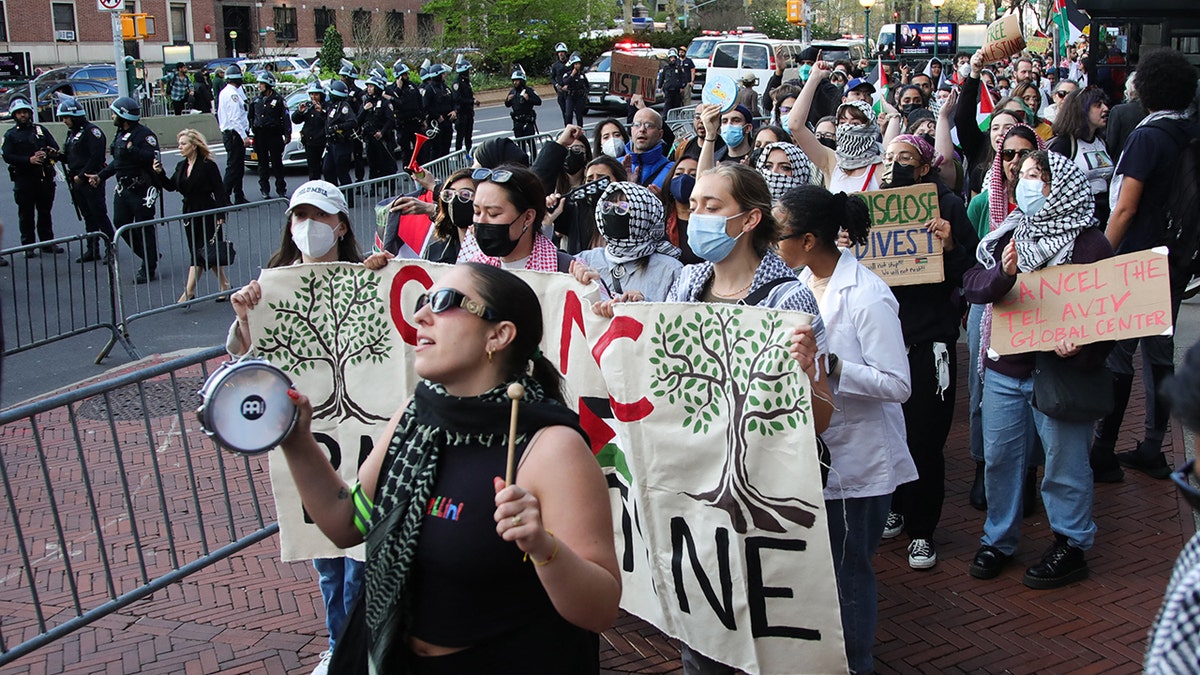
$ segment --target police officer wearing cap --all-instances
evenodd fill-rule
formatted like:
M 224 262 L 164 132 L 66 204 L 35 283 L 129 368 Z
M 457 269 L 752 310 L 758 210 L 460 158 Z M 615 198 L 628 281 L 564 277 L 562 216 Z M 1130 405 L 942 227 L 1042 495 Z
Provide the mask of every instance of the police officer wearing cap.
M 452 101 L 454 109 L 452 113 L 456 132 L 455 149 L 471 148 L 475 115 L 475 107 L 479 106 L 479 102 L 474 96 L 473 89 L 469 78 L 472 64 L 463 58 L 456 65 L 457 78 L 452 86 Z
M 556 57 L 550 68 L 550 81 L 554 88 L 565 126 L 571 123 L 568 113 L 567 98 L 567 91 L 562 82 L 562 78 L 569 71 L 568 60 L 568 49 L 564 42 L 559 42 L 555 47 Z
M 423 99 L 423 107 L 430 129 L 437 128 L 439 133 L 430 137 L 424 148 L 429 150 L 422 163 L 440 158 L 449 153 L 453 130 L 450 116 L 454 109 L 451 91 L 445 82 L 444 77 L 451 69 L 444 64 L 434 64 L 429 68 L 428 77 L 424 82 L 425 88 Z
M 351 106 L 346 84 L 342 81 L 334 81 L 330 83 L 330 103 L 326 117 L 326 139 L 327 149 L 323 165 L 323 172 L 325 180 L 335 185 L 349 185 L 351 181 L 351 168 L 354 137 L 358 128 L 357 117 Z
M 305 151 L 305 156 L 310 180 L 318 180 L 322 178 L 323 161 L 326 145 L 326 115 L 325 92 L 319 81 L 313 81 L 308 88 L 309 100 L 301 103 L 291 117 L 292 123 L 301 125 L 301 144 Z
M 680 60 L 677 49 L 672 48 L 669 52 L 667 62 L 659 72 L 657 86 L 664 92 L 664 100 L 663 117 L 665 118 L 671 109 L 683 106 L 683 90 L 689 86 L 690 77 Z
M 346 90 L 345 100 L 356 117 L 362 109 L 363 93 L 357 86 L 358 71 L 353 63 L 344 60 L 338 74 Z M 351 137 L 351 164 L 354 170 L 355 180 L 361 182 L 365 176 L 366 167 L 363 142 L 356 127 Z
M 532 136 L 537 133 L 537 115 L 534 108 L 541 105 L 542 101 L 535 91 L 526 85 L 526 74 L 521 67 L 517 65 L 511 76 L 514 86 L 507 95 L 505 101 L 505 106 L 511 108 L 510 115 L 513 120 L 513 133 L 516 138 Z
M 258 78 L 259 95 L 251 103 L 251 128 L 254 136 L 259 165 L 259 187 L 263 199 L 269 199 L 270 177 L 274 175 L 277 196 L 281 198 L 286 198 L 286 186 L 282 162 L 283 150 L 291 135 L 291 124 L 285 100 L 275 90 L 276 80 L 274 74 L 266 70 Z
M 107 178 L 115 176 L 113 223 L 116 228 L 132 223 L 150 220 L 154 217 L 154 207 L 159 195 L 155 183 L 154 163 L 158 157 L 160 148 L 155 134 L 140 122 L 140 107 L 134 98 L 120 97 L 110 106 L 117 131 L 109 150 L 114 160 L 97 174 L 85 174 L 93 187 L 97 187 Z M 133 251 L 143 261 L 133 281 L 138 285 L 155 279 L 158 259 L 156 228 L 149 226 L 126 231 L 123 235 Z
M 582 127 L 584 114 L 587 108 L 588 85 L 580 55 L 576 52 L 571 55 L 567 62 L 568 70 L 561 76 L 560 81 L 565 94 L 566 102 L 566 124 L 573 123 Z
M 0 152 L 8 165 L 17 206 L 21 244 L 28 245 L 53 239 L 52 209 L 55 193 L 53 164 L 59 156 L 59 145 L 45 127 L 32 121 L 34 110 L 26 100 L 19 98 L 14 100 L 10 108 L 10 113 L 15 123 L 5 134 Z M 42 246 L 42 251 L 48 253 L 62 253 L 62 247 L 51 244 Z M 37 249 L 28 249 L 25 257 L 37 257 Z
M 397 165 L 391 150 L 393 146 L 394 112 L 392 101 L 384 96 L 384 87 L 386 86 L 385 73 L 373 71 L 368 79 L 367 90 L 358 119 L 361 134 L 365 142 L 367 158 L 371 179 L 381 178 L 393 175 L 397 172 Z
M 114 229 L 108 214 L 105 194 L 103 186 L 92 186 L 85 176 L 98 174 L 105 164 L 107 143 L 105 135 L 100 128 L 89 121 L 83 107 L 74 98 L 64 97 L 57 110 L 57 114 L 67 128 L 67 135 L 63 148 L 63 166 L 70 196 L 78 214 L 84 220 L 86 232 L 103 234 L 107 239 L 104 243 L 104 253 L 100 253 L 100 240 L 96 238 L 87 239 L 84 252 L 75 262 L 84 263 L 100 260 L 109 261 Z
M 416 134 L 424 131 L 423 95 L 417 85 L 410 80 L 410 68 L 398 60 L 393 66 L 395 77 L 395 83 L 389 87 L 388 93 L 392 97 L 396 120 L 396 126 L 399 138 L 399 162 L 406 166 L 410 163 L 415 145 Z
M 230 201 L 235 204 L 248 204 L 243 187 L 245 169 L 245 143 L 250 131 L 247 114 L 248 104 L 245 94 L 242 89 L 243 75 L 240 67 L 235 64 L 227 68 L 225 74 L 226 83 L 218 95 L 217 119 L 227 157 L 224 175 L 224 186 Z

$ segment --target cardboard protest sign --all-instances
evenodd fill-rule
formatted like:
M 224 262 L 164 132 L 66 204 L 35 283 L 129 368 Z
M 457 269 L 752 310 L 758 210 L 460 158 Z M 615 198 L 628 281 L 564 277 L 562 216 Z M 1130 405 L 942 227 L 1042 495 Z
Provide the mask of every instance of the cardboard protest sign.
M 1027 40 L 1027 47 L 1029 51 L 1035 54 L 1044 54 L 1049 50 L 1050 44 L 1050 38 L 1044 37 L 1032 37 Z
M 1021 32 L 1020 22 L 1017 14 L 1008 14 L 989 25 L 986 34 L 986 41 L 981 50 L 984 64 L 991 64 L 1013 55 L 1023 50 L 1027 44 Z
M 990 350 L 1001 355 L 1053 350 L 1057 342 L 1064 339 L 1083 345 L 1102 341 L 1172 334 L 1172 326 L 1167 249 L 1163 247 L 1114 257 L 1093 263 L 1058 265 L 1018 276 L 1013 288 L 1002 301 L 994 304 Z
M 621 606 L 713 658 L 750 673 L 823 672 L 846 672 L 844 646 L 816 448 L 809 381 L 785 350 L 795 326 L 812 318 L 802 313 L 746 307 L 693 304 L 631 303 L 619 307 L 615 319 L 598 318 L 589 308 L 599 291 L 563 274 L 519 272 L 541 298 L 546 331 L 540 348 L 563 374 L 596 458 L 606 475 L 623 586 Z M 314 434 L 349 483 L 390 417 L 410 395 L 417 381 L 413 366 L 415 299 L 453 266 L 397 259 L 378 272 L 347 264 L 298 265 L 262 271 L 263 298 L 251 313 L 252 337 L 258 352 L 285 370 L 324 413 L 313 422 Z M 306 518 L 282 454 L 272 452 L 272 477 L 284 559 L 342 556 Z
M 609 86 L 609 93 L 629 100 L 634 94 L 640 94 L 647 103 L 653 103 L 655 99 L 657 75 L 659 70 L 659 61 L 654 58 L 639 57 L 615 51 L 611 57 L 611 64 Z
M 942 241 L 927 230 L 926 225 L 940 214 L 936 187 L 931 184 L 920 184 L 906 187 L 866 192 L 852 193 L 867 204 L 872 222 L 866 245 L 855 245 L 853 250 L 859 261 L 877 274 L 890 286 L 910 285 L 942 282 L 944 278 Z

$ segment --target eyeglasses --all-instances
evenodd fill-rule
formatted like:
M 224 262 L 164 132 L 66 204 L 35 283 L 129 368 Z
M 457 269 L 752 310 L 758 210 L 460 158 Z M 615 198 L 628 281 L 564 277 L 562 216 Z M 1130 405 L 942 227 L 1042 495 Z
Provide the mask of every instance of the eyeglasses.
M 457 197 L 458 201 L 462 203 L 469 203 L 473 201 L 474 194 L 474 190 L 467 188 L 462 188 L 458 189 L 445 189 L 440 193 L 441 202 L 450 203 Z
M 573 145 L 568 148 L 569 152 L 573 154 L 585 154 L 585 149 L 581 146 Z
M 422 293 L 417 297 L 414 312 L 418 312 L 427 305 L 434 314 L 439 314 L 456 307 L 461 308 L 487 321 L 498 321 L 499 317 L 495 312 L 481 303 L 472 300 L 459 291 L 449 288 L 445 288 L 429 293 Z
M 918 156 L 906 151 L 903 151 L 899 153 L 886 153 L 883 158 L 884 160 L 889 162 L 894 161 L 907 165 L 911 165 L 914 163 L 920 164 L 922 159 Z
M 510 180 L 513 176 L 513 172 L 506 169 L 499 169 L 495 170 L 484 168 L 478 168 L 473 171 L 471 175 L 472 180 L 477 182 L 490 181 L 496 183 L 504 183 Z
M 600 202 L 600 210 L 602 214 L 614 214 L 622 216 L 630 214 L 630 204 L 626 201 L 613 202 L 609 201 Z
M 652 122 L 635 122 L 630 125 L 630 129 L 657 129 L 658 125 Z
M 837 134 L 833 133 L 820 132 L 815 134 L 818 140 L 826 139 L 831 140 L 836 140 L 836 135 Z
M 1195 476 L 1195 460 L 1193 459 L 1187 463 L 1184 467 L 1170 474 L 1172 480 L 1184 498 L 1194 510 L 1200 511 L 1200 490 L 1193 486 L 1189 480 L 1189 476 Z

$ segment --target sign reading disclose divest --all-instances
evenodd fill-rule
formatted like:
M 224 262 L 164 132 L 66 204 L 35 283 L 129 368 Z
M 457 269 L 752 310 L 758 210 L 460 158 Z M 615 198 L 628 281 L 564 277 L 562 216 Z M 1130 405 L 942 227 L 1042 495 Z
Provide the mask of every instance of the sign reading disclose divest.
M 994 305 L 990 349 L 1001 355 L 1053 350 L 1058 341 L 1067 340 L 1082 345 L 1103 341 L 1172 334 L 1172 326 L 1167 249 L 1163 247 L 1114 257 L 1092 263 L 1058 265 L 1018 276 L 1013 288 L 1002 300 Z
M 640 94 L 647 104 L 655 102 L 656 83 L 659 66 L 658 60 L 653 58 L 644 58 L 618 52 L 614 52 L 611 57 L 609 93 L 629 100 L 634 94 Z
M 933 184 L 921 184 L 902 188 L 853 193 L 866 203 L 870 212 L 872 225 L 865 245 L 854 245 L 854 252 L 859 261 L 877 274 L 890 286 L 910 285 L 942 282 L 944 278 L 942 241 L 927 230 L 928 222 L 940 216 L 936 188 Z

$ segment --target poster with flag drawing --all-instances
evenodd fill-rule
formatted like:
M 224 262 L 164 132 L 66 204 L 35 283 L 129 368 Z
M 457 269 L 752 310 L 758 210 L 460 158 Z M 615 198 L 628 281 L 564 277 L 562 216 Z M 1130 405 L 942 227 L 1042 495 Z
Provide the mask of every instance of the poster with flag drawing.
M 623 586 L 622 607 L 713 658 L 751 673 L 845 672 L 844 648 L 815 443 L 809 382 L 786 353 L 789 335 L 808 315 L 749 307 L 650 303 L 623 304 L 613 320 L 597 317 L 589 308 L 598 291 L 562 274 L 521 272 L 539 295 L 546 320 L 542 350 L 559 368 L 608 485 Z M 263 297 L 249 319 L 257 352 L 283 368 L 323 412 L 313 425 L 320 444 L 339 458 L 342 476 L 349 478 L 415 385 L 411 347 L 416 338 L 411 316 L 416 297 L 452 267 L 417 261 L 394 261 L 379 272 L 348 264 L 300 265 L 262 271 Z M 272 453 L 272 476 L 285 560 L 341 554 L 306 519 L 280 453 Z

